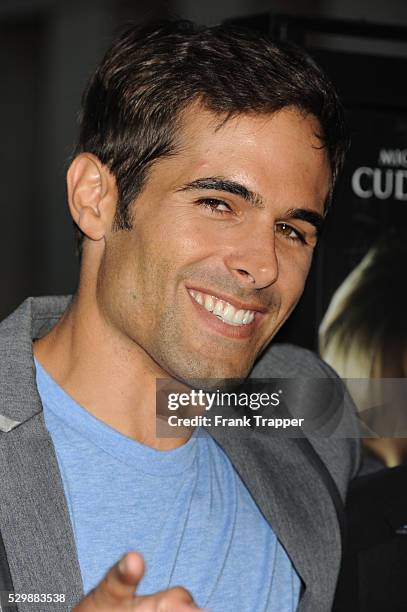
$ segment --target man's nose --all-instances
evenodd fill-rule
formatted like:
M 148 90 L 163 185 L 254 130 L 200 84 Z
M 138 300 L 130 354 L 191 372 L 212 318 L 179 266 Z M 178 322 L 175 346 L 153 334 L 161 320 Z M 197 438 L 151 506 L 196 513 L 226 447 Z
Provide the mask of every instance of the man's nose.
M 243 240 L 225 257 L 225 262 L 229 270 L 239 283 L 242 286 L 259 289 L 264 288 L 275 283 L 278 277 L 279 267 L 275 243 L 275 236 L 267 231 L 267 239 L 258 234 L 254 234 L 248 239 Z

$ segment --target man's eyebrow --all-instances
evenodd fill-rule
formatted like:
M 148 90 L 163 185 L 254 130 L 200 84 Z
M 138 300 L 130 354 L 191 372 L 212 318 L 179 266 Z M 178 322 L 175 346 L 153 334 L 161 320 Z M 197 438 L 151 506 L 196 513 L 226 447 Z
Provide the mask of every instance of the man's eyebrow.
M 256 208 L 264 208 L 263 200 L 259 194 L 252 191 L 242 184 L 232 180 L 226 179 L 222 177 L 208 177 L 204 178 L 200 178 L 184 185 L 176 191 L 182 191 L 210 189 L 214 190 L 223 191 L 239 196 Z
M 204 190 L 213 190 L 224 191 L 240 197 L 252 205 L 257 208 L 264 208 L 264 204 L 261 195 L 252 191 L 242 184 L 222 177 L 206 177 L 197 179 L 180 187 L 177 191 Z M 288 210 L 284 218 L 301 220 L 309 223 L 315 227 L 318 234 L 321 230 L 324 222 L 324 216 L 312 210 L 304 208 L 295 208 Z
M 324 216 L 317 212 L 313 210 L 302 208 L 295 208 L 289 210 L 284 217 L 286 219 L 296 219 L 304 221 L 312 225 L 316 228 L 318 234 L 320 232 L 324 223 Z

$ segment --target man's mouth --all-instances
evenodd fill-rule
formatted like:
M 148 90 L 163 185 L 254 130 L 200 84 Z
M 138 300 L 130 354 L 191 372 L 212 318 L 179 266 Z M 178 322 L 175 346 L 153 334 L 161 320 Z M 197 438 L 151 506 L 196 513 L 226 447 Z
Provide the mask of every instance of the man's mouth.
M 255 318 L 256 311 L 250 310 L 239 309 L 228 302 L 213 295 L 210 295 L 196 290 L 188 289 L 188 291 L 192 298 L 209 312 L 228 325 L 235 326 L 242 326 L 251 324 Z

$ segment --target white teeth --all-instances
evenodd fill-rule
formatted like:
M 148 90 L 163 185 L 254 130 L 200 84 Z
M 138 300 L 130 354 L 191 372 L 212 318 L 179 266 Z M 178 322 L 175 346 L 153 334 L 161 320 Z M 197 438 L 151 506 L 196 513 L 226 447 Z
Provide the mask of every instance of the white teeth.
M 213 296 L 193 290 L 188 290 L 190 294 L 196 302 L 203 306 L 207 311 L 211 312 L 226 324 L 233 325 L 246 325 L 252 322 L 255 317 L 255 312 L 250 310 L 244 310 L 242 309 L 238 310 L 232 305 Z
M 224 311 L 222 316 L 223 320 L 224 320 L 229 323 L 233 323 L 234 316 L 236 312 L 236 309 L 230 304 L 228 304 Z
M 242 324 L 245 313 L 245 311 L 244 310 L 240 310 L 236 312 L 236 313 L 233 320 L 234 323 Z
M 223 314 L 223 310 L 224 306 L 222 302 L 223 301 L 218 300 L 217 299 L 216 304 L 213 310 L 213 314 L 220 316 Z
M 242 320 L 243 324 L 248 324 L 252 322 L 254 318 L 254 314 L 252 311 L 246 310 L 245 312 L 244 310 L 244 315 Z
M 212 312 L 214 308 L 214 300 L 212 296 L 206 295 L 205 298 L 204 305 L 206 310 Z

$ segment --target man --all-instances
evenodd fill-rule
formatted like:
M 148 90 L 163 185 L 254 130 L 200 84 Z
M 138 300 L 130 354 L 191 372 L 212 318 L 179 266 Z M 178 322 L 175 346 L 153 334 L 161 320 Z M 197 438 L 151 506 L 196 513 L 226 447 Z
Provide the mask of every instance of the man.
M 79 143 L 68 173 L 68 204 L 78 230 L 81 253 L 80 283 L 74 298 L 28 299 L 1 327 L 1 499 L 0 522 L 5 552 L 3 571 L 15 593 L 18 610 L 38 609 L 19 594 L 57 594 L 50 604 L 42 598 L 41 609 L 68 610 L 87 594 L 74 610 L 185 610 L 195 606 L 212 610 L 296 610 L 326 611 L 331 604 L 340 563 L 340 511 L 348 480 L 356 469 L 358 450 L 351 440 L 275 439 L 260 431 L 244 437 L 238 430 L 194 431 L 181 438 L 157 438 L 155 407 L 156 379 L 169 377 L 185 384 L 196 378 L 240 378 L 248 376 L 255 361 L 294 308 L 302 292 L 333 183 L 341 167 L 345 145 L 341 107 L 330 84 L 309 57 L 298 50 L 225 26 L 197 29 L 183 22 L 130 29 L 115 43 L 96 72 L 85 95 Z M 290 347 L 274 348 L 255 366 L 255 376 L 294 377 L 333 377 L 332 372 L 308 352 Z

